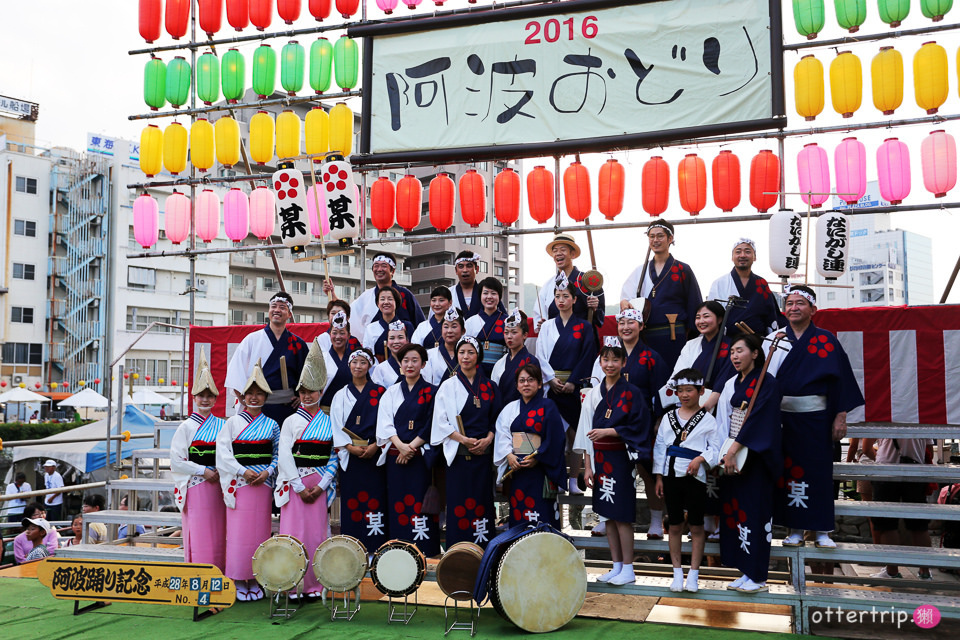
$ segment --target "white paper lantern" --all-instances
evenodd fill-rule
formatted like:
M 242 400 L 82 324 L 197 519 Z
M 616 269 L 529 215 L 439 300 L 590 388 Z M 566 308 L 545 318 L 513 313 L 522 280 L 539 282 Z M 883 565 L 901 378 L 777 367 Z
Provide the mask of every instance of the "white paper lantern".
M 191 205 L 189 198 L 183 194 L 176 191 L 165 200 L 165 232 L 167 237 L 174 245 L 178 245 L 189 237 L 190 227 Z
M 816 264 L 818 273 L 828 280 L 834 280 L 845 273 L 848 249 L 849 225 L 847 216 L 837 212 L 832 212 L 820 217 L 817 222 L 816 239 Z
M 802 217 L 793 210 L 782 209 L 773 214 L 769 221 L 769 238 L 770 268 L 777 275 L 783 278 L 787 278 L 795 274 L 799 267 L 802 243 Z
M 350 164 L 344 160 L 343 156 L 333 155 L 322 167 L 323 194 L 325 201 L 330 232 L 330 238 L 337 240 L 341 247 L 349 247 L 359 235 L 359 216 L 358 193 L 356 189 Z
M 274 173 L 272 179 L 272 184 L 276 194 L 275 206 L 280 223 L 281 242 L 295 254 L 304 254 L 304 247 L 310 240 L 306 191 L 306 186 L 301 172 L 294 168 L 293 162 L 284 162 L 279 165 L 279 170 Z

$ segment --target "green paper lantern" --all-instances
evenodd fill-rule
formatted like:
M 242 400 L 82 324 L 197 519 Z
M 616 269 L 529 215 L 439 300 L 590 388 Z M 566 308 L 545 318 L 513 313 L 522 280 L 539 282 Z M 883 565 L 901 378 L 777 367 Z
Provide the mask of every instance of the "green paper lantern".
M 951 10 L 953 4 L 953 0 L 921 0 L 921 10 L 924 16 L 931 19 L 935 22 L 941 21 L 946 14 Z
M 908 16 L 910 9 L 910 0 L 878 0 L 878 7 L 881 20 L 892 28 L 899 27 L 904 19 Z
M 165 105 L 166 64 L 158 58 L 151 56 L 151 58 L 146 64 L 144 70 L 144 101 L 154 112 Z
M 244 93 L 245 69 L 245 61 L 241 53 L 236 49 L 229 49 L 223 57 L 221 64 L 221 85 L 223 96 L 229 103 L 234 104 L 238 102 L 242 98 Z
M 358 80 L 359 58 L 359 48 L 355 40 L 347 36 L 341 36 L 335 44 L 333 53 L 336 84 L 344 91 L 349 91 L 355 87 Z
M 255 50 L 253 58 L 252 87 L 254 91 L 260 99 L 265 99 L 274 93 L 275 87 L 276 63 L 276 54 L 270 45 L 263 44 Z
M 210 105 L 219 100 L 220 92 L 220 66 L 219 59 L 211 52 L 207 52 L 201 55 L 197 63 L 197 90 L 198 96 L 205 105 Z
M 304 75 L 305 53 L 304 47 L 295 41 L 291 41 L 282 48 L 281 55 L 281 85 L 288 94 L 293 96 L 302 89 L 304 81 Z
M 189 63 L 182 57 L 177 56 L 167 65 L 166 80 L 166 99 L 175 109 L 186 104 L 190 93 L 191 81 L 191 68 Z
M 856 33 L 866 20 L 866 0 L 835 0 L 835 7 L 838 23 L 840 27 L 847 29 L 849 33 Z
M 312 44 L 310 52 L 310 68 L 309 79 L 310 85 L 316 94 L 321 94 L 329 89 L 331 84 L 331 76 L 333 57 L 333 47 L 327 39 L 320 37 Z
M 820 31 L 824 28 L 825 21 L 824 0 L 793 0 L 793 11 L 796 28 L 799 33 L 809 39 L 814 39 Z

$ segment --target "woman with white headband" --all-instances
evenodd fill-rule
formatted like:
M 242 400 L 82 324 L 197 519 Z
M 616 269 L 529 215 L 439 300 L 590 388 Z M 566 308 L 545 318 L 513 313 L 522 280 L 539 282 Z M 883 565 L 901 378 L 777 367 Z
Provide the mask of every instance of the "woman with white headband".
M 327 383 L 320 400 L 320 409 L 329 415 L 334 395 L 350 382 L 351 378 L 348 361 L 350 354 L 360 345 L 350 334 L 350 326 L 347 314 L 341 310 L 337 310 L 330 319 L 330 328 L 328 333 L 317 337 L 316 341 L 320 347 L 324 357 L 327 374 Z M 321 341 L 324 336 L 327 340 Z M 328 345 L 324 348 L 324 342 Z
M 466 334 L 475 337 L 483 348 L 483 355 L 481 365 L 485 375 L 490 376 L 497 361 L 505 354 L 507 349 L 504 342 L 504 321 L 507 315 L 502 309 L 501 301 L 503 292 L 503 287 L 499 280 L 491 276 L 481 281 L 478 285 L 482 307 L 478 313 L 468 318 L 465 323 Z
M 385 344 L 387 356 L 384 361 L 376 365 L 371 373 L 371 380 L 385 388 L 389 387 L 401 379 L 402 375 L 398 354 L 403 346 L 408 344 L 409 328 L 407 324 L 399 321 L 393 321 L 388 327 L 385 338 Z
M 529 329 L 527 316 L 523 311 L 516 309 L 504 320 L 504 340 L 508 351 L 503 357 L 499 359 L 494 367 L 491 378 L 499 387 L 504 404 L 506 405 L 521 397 L 516 382 L 517 373 L 521 367 L 534 362 L 542 372 L 541 386 L 547 383 L 554 377 L 554 373 L 548 362 L 540 362 L 538 358 L 527 350 L 525 343 Z
M 384 288 L 378 293 L 377 300 L 379 312 L 365 329 L 362 345 L 373 353 L 379 362 L 386 360 L 389 354 L 387 344 L 388 328 L 394 323 L 399 323 L 403 325 L 407 336 L 413 335 L 414 325 L 398 316 L 397 310 L 401 302 L 400 295 L 392 288 Z
M 441 334 L 442 342 L 438 346 L 428 350 L 428 360 L 423 375 L 431 384 L 438 386 L 448 378 L 455 377 L 460 368 L 457 360 L 456 347 L 466 331 L 462 314 L 458 309 L 451 307 L 446 310 L 441 328 Z

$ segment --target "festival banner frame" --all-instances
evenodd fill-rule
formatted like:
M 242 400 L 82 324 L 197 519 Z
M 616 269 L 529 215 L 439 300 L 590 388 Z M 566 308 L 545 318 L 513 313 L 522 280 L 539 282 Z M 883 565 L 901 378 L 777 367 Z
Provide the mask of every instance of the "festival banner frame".
M 506 157 L 517 158 L 653 146 L 659 142 L 779 128 L 785 125 L 781 8 L 777 0 L 570 0 L 566 2 L 480 10 L 461 14 L 352 26 L 347 34 L 363 38 L 364 57 L 360 149 L 350 160 L 357 165 L 409 161 L 460 161 Z

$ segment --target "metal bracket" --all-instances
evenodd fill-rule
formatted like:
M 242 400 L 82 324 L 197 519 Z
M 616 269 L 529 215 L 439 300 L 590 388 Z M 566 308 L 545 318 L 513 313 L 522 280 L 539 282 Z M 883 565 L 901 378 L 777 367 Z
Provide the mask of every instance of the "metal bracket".
M 444 604 L 444 621 L 445 629 L 444 636 L 448 635 L 452 630 L 464 630 L 469 631 L 471 637 L 475 636 L 477 629 L 480 610 L 479 606 L 474 606 L 475 602 L 470 592 L 464 591 L 456 591 L 446 597 Z M 468 596 L 464 599 L 469 602 L 469 608 L 464 608 L 469 614 L 468 620 L 461 620 L 460 615 L 462 610 L 459 603 L 462 601 L 453 596 Z M 450 619 L 449 604 L 452 599 L 453 603 L 453 608 L 452 623 Z
M 74 610 L 73 615 L 79 615 L 86 612 L 105 607 L 111 603 L 102 601 L 96 601 L 90 604 L 80 608 L 80 601 L 75 599 L 74 604 Z
M 406 625 L 410 621 L 417 611 L 418 605 L 417 593 L 414 591 L 413 606 L 412 612 L 409 609 L 410 604 L 408 595 L 403 596 L 403 607 L 402 612 L 398 612 L 398 606 L 395 602 L 393 597 L 389 597 L 388 602 L 389 602 L 388 623 L 401 622 Z
M 337 597 L 335 596 L 331 598 L 331 621 L 340 619 L 348 621 L 352 620 L 361 607 L 360 598 L 360 586 L 351 591 L 341 592 L 343 601 L 343 609 L 339 608 L 336 603 Z M 321 593 L 322 604 L 327 607 L 327 593 L 334 594 L 339 593 L 324 587 Z

